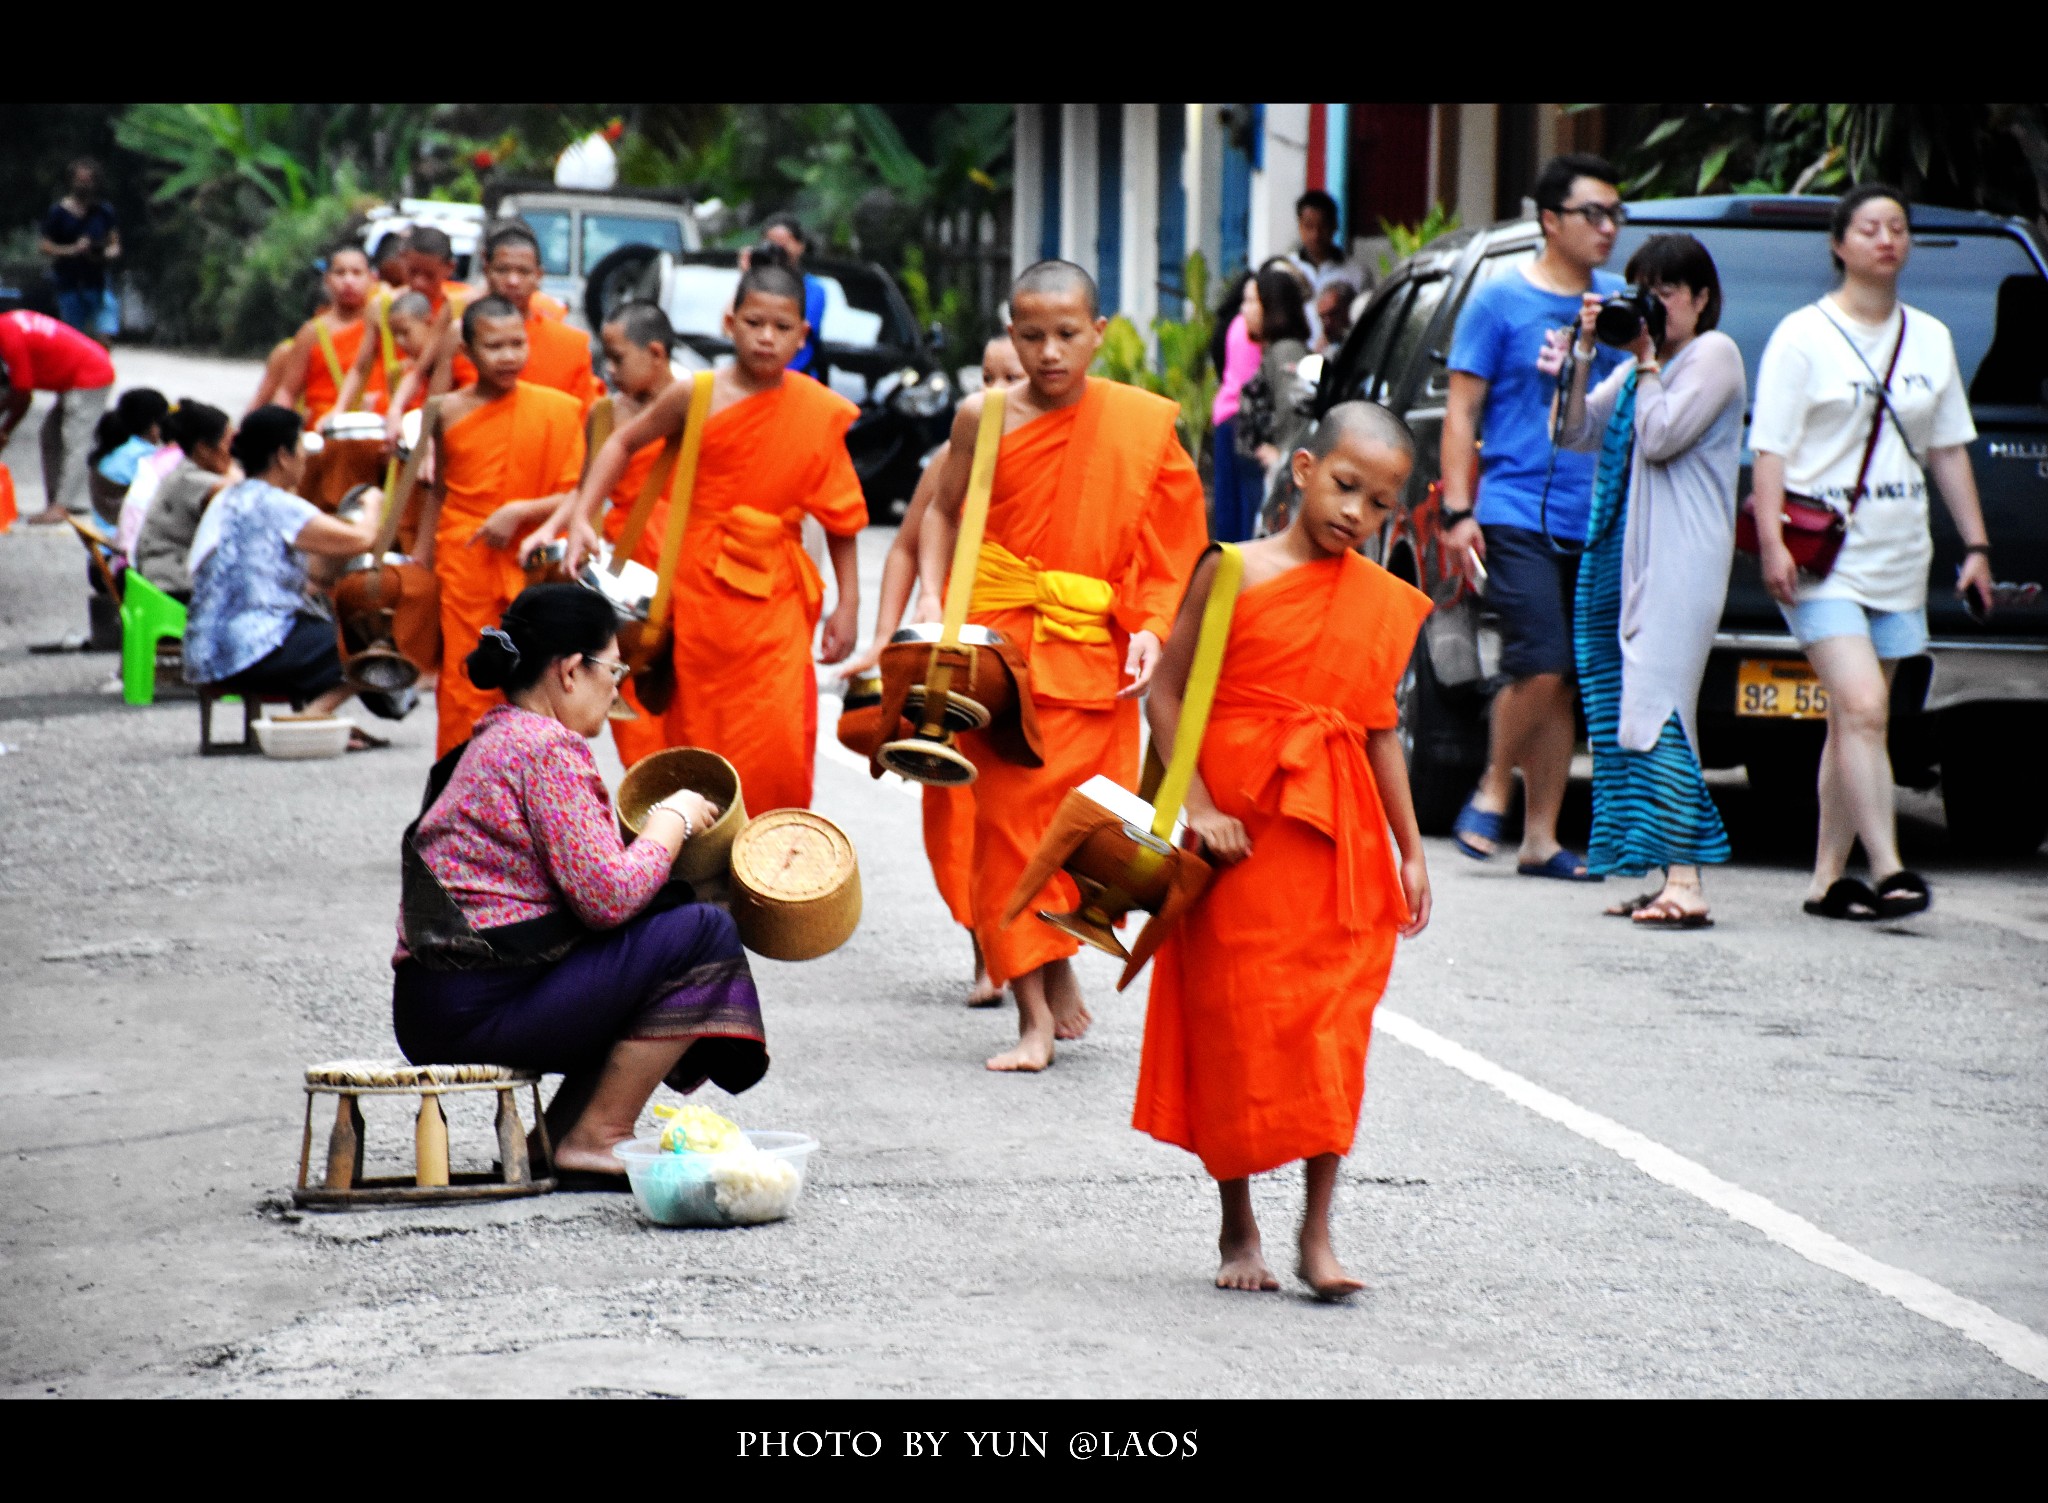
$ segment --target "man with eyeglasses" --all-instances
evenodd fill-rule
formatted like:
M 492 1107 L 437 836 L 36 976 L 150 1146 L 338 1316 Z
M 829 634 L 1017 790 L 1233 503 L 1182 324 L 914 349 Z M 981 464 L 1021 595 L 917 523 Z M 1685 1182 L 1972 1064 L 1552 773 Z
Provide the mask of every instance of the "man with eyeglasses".
M 1559 383 L 1536 366 L 1549 329 L 1575 324 L 1583 293 L 1620 291 L 1622 280 L 1602 271 L 1625 216 L 1613 166 L 1597 156 L 1571 153 L 1549 161 L 1533 189 L 1543 236 L 1542 254 L 1477 288 L 1459 318 L 1449 360 L 1450 386 L 1441 439 L 1442 517 L 1449 567 L 1485 581 L 1485 599 L 1498 618 L 1502 642 L 1500 673 L 1507 680 L 1492 702 L 1489 764 L 1455 824 L 1453 840 L 1465 855 L 1484 861 L 1496 852 L 1516 770 L 1522 773 L 1526 808 L 1517 869 L 1524 875 L 1592 881 L 1582 857 L 1560 847 L 1555 833 L 1575 740 L 1572 615 L 1579 545 L 1584 541 L 1596 456 L 1556 449 L 1551 440 L 1551 402 Z M 1602 346 L 1590 374 L 1596 383 L 1620 360 L 1621 353 Z

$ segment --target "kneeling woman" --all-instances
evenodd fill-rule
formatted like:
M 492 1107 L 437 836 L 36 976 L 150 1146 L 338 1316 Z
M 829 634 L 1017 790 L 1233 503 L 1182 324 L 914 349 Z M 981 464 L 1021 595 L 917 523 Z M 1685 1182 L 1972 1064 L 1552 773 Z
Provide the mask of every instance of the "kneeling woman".
M 509 701 L 481 715 L 470 738 L 434 765 L 421 815 L 406 834 L 393 1007 L 397 1042 L 413 1063 L 491 1062 L 566 1076 L 546 1113 L 563 1188 L 625 1188 L 612 1146 L 631 1137 L 641 1109 L 659 1083 L 687 1093 L 709 1078 L 728 1092 L 745 1091 L 766 1073 L 768 1059 L 755 985 L 730 915 L 668 885 L 675 853 L 720 813 L 710 802 L 685 790 L 654 806 L 639 839 L 624 847 L 587 740 L 603 731 L 623 673 L 612 606 L 580 585 L 548 584 L 523 590 L 466 661 L 471 680 L 481 689 L 503 689 Z

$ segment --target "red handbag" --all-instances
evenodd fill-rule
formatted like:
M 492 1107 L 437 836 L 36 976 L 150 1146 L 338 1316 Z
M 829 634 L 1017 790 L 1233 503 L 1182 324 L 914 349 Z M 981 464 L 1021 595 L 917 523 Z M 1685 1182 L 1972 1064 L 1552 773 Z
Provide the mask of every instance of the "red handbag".
M 1816 579 L 1824 579 L 1831 572 L 1847 534 L 1848 519 L 1863 495 L 1888 402 L 1886 395 L 1903 347 L 1906 317 L 1902 306 L 1898 338 L 1880 390 L 1870 432 L 1854 487 L 1849 492 L 1847 513 L 1839 512 L 1821 500 L 1789 491 L 1784 492 L 1781 537 L 1799 570 Z M 1738 550 L 1755 556 L 1760 553 L 1754 496 L 1745 497 L 1737 517 L 1735 542 Z

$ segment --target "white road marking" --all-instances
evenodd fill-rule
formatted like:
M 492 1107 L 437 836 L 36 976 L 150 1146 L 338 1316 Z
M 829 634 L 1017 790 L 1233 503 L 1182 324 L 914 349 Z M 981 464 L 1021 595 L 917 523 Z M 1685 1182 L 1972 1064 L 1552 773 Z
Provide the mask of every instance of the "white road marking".
M 1488 1060 L 1405 1015 L 1381 1005 L 1375 1012 L 1375 1028 L 1507 1097 L 1511 1101 L 1618 1155 L 1658 1182 L 1691 1195 L 1816 1264 L 1840 1273 L 1981 1345 L 2005 1363 L 2039 1381 L 2048 1382 L 2048 1338 L 1916 1273 L 1876 1260 L 1763 1197 L 1715 1175 L 1709 1169 L 1608 1118 L 1584 1108 Z

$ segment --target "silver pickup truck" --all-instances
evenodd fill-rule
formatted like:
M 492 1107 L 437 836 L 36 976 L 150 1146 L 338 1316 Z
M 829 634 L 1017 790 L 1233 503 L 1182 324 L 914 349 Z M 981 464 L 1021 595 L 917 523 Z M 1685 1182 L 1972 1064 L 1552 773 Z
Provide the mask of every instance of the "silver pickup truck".
M 1998 606 L 1988 621 L 1973 620 L 1952 591 L 1962 549 L 1945 507 L 1931 507 L 1935 552 L 1929 580 L 1929 652 L 1899 666 L 1889 735 L 1896 778 L 1907 786 L 1941 789 L 1951 838 L 1960 850 L 2003 856 L 2032 854 L 2048 836 L 2048 457 L 2048 253 L 2030 225 L 1981 213 L 1916 206 L 1913 254 L 1900 284 L 1903 299 L 1941 319 L 1951 331 L 1980 437 L 1970 448 L 1994 551 Z M 1428 245 L 1389 274 L 1321 374 L 1314 410 L 1362 395 L 1402 412 L 1420 439 L 1420 459 L 1404 505 L 1377 547 L 1386 566 L 1443 600 L 1456 590 L 1444 574 L 1434 500 L 1453 326 L 1471 290 L 1537 255 L 1541 233 L 1532 219 L 1447 236 Z M 1739 554 L 1698 706 L 1702 759 L 1708 767 L 1745 766 L 1754 793 L 1784 808 L 1783 823 L 1810 829 L 1823 721 L 1800 651 L 1763 587 L 1753 558 Z M 1832 197 L 1718 196 L 1634 202 L 1609 264 L 1619 268 L 1647 235 L 1679 229 L 1698 236 L 1714 255 L 1725 293 L 1721 327 L 1741 347 L 1753 392 L 1757 361 L 1779 319 L 1833 286 L 1825 238 Z M 1404 692 L 1404 724 L 1411 737 L 1418 809 L 1427 830 L 1446 831 L 1486 759 L 1485 685 L 1439 683 L 1427 652 L 1418 652 Z M 1748 452 L 1738 493 L 1748 492 Z

